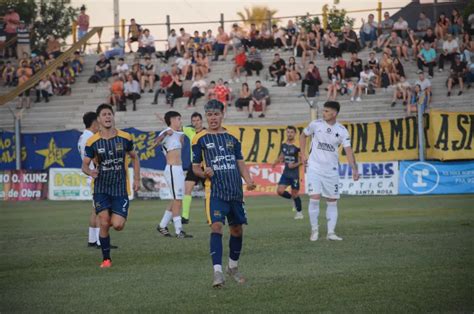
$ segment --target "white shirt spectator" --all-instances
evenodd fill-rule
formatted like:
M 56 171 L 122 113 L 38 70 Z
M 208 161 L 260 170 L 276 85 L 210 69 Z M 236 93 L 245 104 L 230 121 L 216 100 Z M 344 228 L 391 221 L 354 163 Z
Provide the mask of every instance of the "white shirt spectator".
M 203 79 L 202 79 L 194 82 L 193 83 L 191 87 L 191 88 L 196 87 L 198 87 L 200 92 L 203 94 L 206 94 L 206 90 L 207 84 L 205 80 Z
M 452 41 L 446 40 L 443 43 L 443 51 L 447 51 L 449 53 L 455 53 L 459 52 L 459 48 L 458 41 L 455 39 L 450 40 Z
M 119 74 L 125 74 L 129 71 L 129 67 L 128 64 L 125 63 L 121 65 L 119 64 L 117 64 L 116 68 L 116 72 Z
M 369 22 L 365 22 L 362 27 L 363 32 L 367 34 L 370 34 L 372 30 L 372 29 L 376 28 L 374 29 L 378 28 L 378 23 L 376 21 L 372 21 L 372 22 L 370 25 Z
M 431 83 L 429 79 L 426 78 L 422 81 L 419 80 L 415 81 L 415 86 L 418 85 L 420 85 L 422 91 L 425 91 L 426 89 L 431 87 Z
M 148 36 L 142 35 L 140 39 L 142 46 L 147 47 L 154 47 L 154 37 L 151 35 Z
M 187 65 L 190 65 L 191 63 L 191 59 L 187 59 L 180 57 L 181 58 L 177 58 L 175 62 L 176 63 L 178 68 L 181 70 Z
M 408 29 L 408 25 L 407 21 L 404 20 L 402 21 L 397 20 L 397 22 L 395 22 L 393 26 L 393 30 L 406 30 Z
M 365 71 L 363 71 L 360 74 L 360 79 L 358 84 L 360 85 L 367 86 L 369 83 L 371 79 L 375 77 L 375 75 L 371 69 L 367 74 Z
M 170 50 L 176 47 L 177 47 L 177 36 L 172 36 L 171 34 L 168 38 L 168 49 Z
M 50 81 L 48 79 L 47 81 L 41 80 L 38 85 L 38 89 L 40 90 L 44 90 L 48 92 L 48 94 L 52 95 L 53 94 L 52 85 Z
M 140 87 L 138 81 L 134 80 L 130 83 L 128 80 L 124 85 L 124 93 L 127 94 L 137 93 L 138 95 L 140 92 Z

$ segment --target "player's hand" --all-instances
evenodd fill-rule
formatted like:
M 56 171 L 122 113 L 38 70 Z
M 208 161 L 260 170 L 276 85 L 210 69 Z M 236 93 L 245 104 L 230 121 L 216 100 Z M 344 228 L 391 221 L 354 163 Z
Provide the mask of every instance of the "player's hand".
M 214 172 L 212 168 L 208 167 L 206 167 L 206 169 L 204 171 L 205 176 L 209 178 L 211 178 L 214 174 Z
M 302 165 L 306 165 L 308 158 L 306 154 L 307 153 L 302 153 L 301 156 L 301 161 Z
M 358 181 L 360 177 L 360 175 L 357 169 L 355 170 L 353 170 L 352 176 L 354 181 Z
M 97 178 L 99 173 L 97 169 L 93 169 L 91 170 L 90 171 L 90 176 L 93 178 Z
M 253 181 L 252 179 L 250 182 L 247 182 L 247 186 L 246 187 L 248 191 L 252 191 L 256 189 L 256 185 Z
M 138 192 L 140 188 L 140 180 L 138 179 L 134 179 L 133 186 L 133 190 L 136 192 Z

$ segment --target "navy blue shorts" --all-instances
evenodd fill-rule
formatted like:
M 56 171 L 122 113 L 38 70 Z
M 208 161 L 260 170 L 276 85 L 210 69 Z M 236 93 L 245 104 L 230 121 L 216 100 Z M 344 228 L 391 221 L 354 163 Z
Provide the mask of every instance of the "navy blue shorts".
M 278 185 L 289 186 L 291 186 L 291 189 L 295 190 L 299 190 L 300 189 L 300 185 L 299 178 L 291 178 L 287 176 L 283 175 L 282 175 L 279 181 Z
M 116 214 L 125 218 L 126 219 L 128 215 L 129 201 L 128 196 L 112 196 L 107 194 L 103 194 L 99 193 L 100 194 L 93 194 L 93 198 L 96 215 L 105 210 L 108 210 L 112 214 Z
M 244 206 L 244 202 L 240 201 L 226 201 L 216 198 L 212 197 L 210 198 L 206 198 L 206 212 L 209 225 L 215 222 L 221 222 L 225 224 L 226 217 L 229 225 L 238 225 L 247 224 L 247 220 L 246 213 Z

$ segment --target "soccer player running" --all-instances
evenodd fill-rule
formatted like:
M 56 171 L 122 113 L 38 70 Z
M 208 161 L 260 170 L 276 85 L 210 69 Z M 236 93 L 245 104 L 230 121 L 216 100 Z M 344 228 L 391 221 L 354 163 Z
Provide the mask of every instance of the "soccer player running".
M 300 137 L 301 160 L 304 163 L 308 162 L 307 174 L 309 202 L 309 214 L 312 231 L 310 238 L 311 241 L 317 241 L 319 236 L 318 229 L 318 225 L 319 207 L 321 196 L 326 198 L 327 204 L 326 216 L 327 220 L 327 240 L 342 240 L 342 238 L 337 236 L 335 231 L 338 215 L 337 202 L 339 195 L 338 147 L 342 144 L 346 154 L 348 162 L 352 169 L 352 175 L 355 182 L 359 179 L 359 175 L 355 158 L 351 146 L 349 133 L 344 126 L 336 122 L 336 118 L 340 110 L 340 103 L 333 101 L 329 101 L 324 104 L 322 113 L 323 119 L 313 121 L 305 128 Z M 306 138 L 312 135 L 312 142 L 309 159 L 306 154 Z
M 241 150 L 241 143 L 233 136 L 226 132 L 222 125 L 224 114 L 224 106 L 219 100 L 210 100 L 205 106 L 205 113 L 208 124 L 208 129 L 201 132 L 193 138 L 193 170 L 196 175 L 206 179 L 206 211 L 208 222 L 211 226 L 210 249 L 214 271 L 213 287 L 222 287 L 225 282 L 222 267 L 223 246 L 222 241 L 223 227 L 226 218 L 230 228 L 229 251 L 229 262 L 226 270 L 227 274 L 240 284 L 246 281 L 237 268 L 242 247 L 243 231 L 242 225 L 247 223 L 246 213 L 244 207 L 243 197 L 242 178 L 246 181 L 248 191 L 255 189 L 255 185 L 245 165 Z M 204 169 L 201 167 L 204 162 Z
M 187 238 L 191 238 L 192 236 L 183 231 L 182 225 L 181 214 L 182 202 L 184 190 L 184 174 L 182 166 L 181 153 L 184 139 L 184 135 L 181 131 L 182 126 L 181 115 L 175 111 L 168 111 L 164 117 L 165 122 L 168 127 L 161 132 L 155 141 L 155 145 L 161 145 L 166 158 L 167 164 L 164 173 L 165 179 L 172 192 L 173 199 L 168 207 L 165 211 L 161 221 L 157 229 L 164 237 L 171 237 L 167 226 L 172 219 L 177 239 Z
M 277 194 L 287 199 L 293 199 L 296 212 L 294 219 L 303 219 L 301 198 L 299 196 L 299 189 L 300 185 L 299 174 L 299 167 L 301 164 L 299 157 L 300 149 L 294 144 L 297 131 L 294 126 L 288 126 L 286 130 L 287 141 L 281 145 L 281 151 L 276 161 L 272 165 L 273 169 L 277 163 L 285 162 L 284 170 L 278 184 Z M 291 186 L 291 194 L 285 189 L 289 186 Z
M 97 117 L 100 127 L 100 131 L 95 134 L 87 141 L 85 149 L 85 156 L 82 165 L 82 170 L 85 174 L 94 178 L 94 192 L 93 197 L 96 213 L 99 217 L 100 227 L 99 240 L 100 240 L 103 257 L 103 261 L 99 267 L 106 268 L 113 266 L 110 255 L 110 239 L 109 230 L 111 226 L 116 230 L 120 231 L 124 229 L 128 214 L 129 202 L 128 162 L 130 157 L 133 163 L 134 176 L 133 189 L 138 192 L 140 184 L 140 164 L 139 159 L 134 149 L 133 143 L 131 135 L 115 128 L 114 114 L 113 109 L 109 104 L 103 104 L 98 106 L 96 111 Z M 90 165 L 93 161 L 96 167 L 91 170 Z
M 191 151 L 191 165 L 187 171 L 185 179 L 185 191 L 182 203 L 183 203 L 182 222 L 184 224 L 188 224 L 189 222 L 191 202 L 192 202 L 192 193 L 194 186 L 200 182 L 203 182 L 204 180 L 195 175 L 192 169 L 192 148 Z M 188 138 L 191 144 L 194 137 L 200 132 L 205 129 L 203 126 L 202 116 L 199 112 L 194 112 L 191 116 L 191 126 L 187 126 L 183 127 L 183 132 Z

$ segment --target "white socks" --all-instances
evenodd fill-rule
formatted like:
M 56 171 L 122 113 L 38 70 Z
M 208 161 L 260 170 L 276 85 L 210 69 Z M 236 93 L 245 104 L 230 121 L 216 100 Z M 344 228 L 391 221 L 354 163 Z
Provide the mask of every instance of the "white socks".
M 97 245 L 101 246 L 99 245 L 101 245 L 100 242 L 100 237 L 99 239 L 100 235 L 99 236 L 100 232 L 100 228 L 98 226 L 97 228 L 93 228 L 95 229 L 96 237 L 96 241 Z
M 337 201 L 333 201 L 335 202 L 327 202 L 327 209 L 326 214 L 328 230 L 328 234 L 335 233 L 335 229 L 337 222 L 338 216 Z
M 173 221 L 175 229 L 175 232 L 177 235 L 181 233 L 182 229 L 182 223 L 181 216 L 175 216 L 177 217 L 173 217 Z
M 96 242 L 98 238 L 96 234 L 95 228 L 93 227 L 89 227 L 89 231 L 88 240 L 89 243 L 96 243 Z
M 171 221 L 172 217 L 172 212 L 168 210 L 165 210 L 165 212 L 160 223 L 160 228 L 166 228 L 170 221 Z
M 234 268 L 238 267 L 238 261 L 235 261 L 230 258 L 229 259 L 229 260 L 228 264 L 229 268 Z
M 215 272 L 222 272 L 222 265 L 215 264 L 217 265 L 213 265 L 214 271 Z
M 310 221 L 311 226 L 312 230 L 317 230 L 318 228 L 319 205 L 320 201 L 318 200 L 310 199 L 309 202 L 309 206 L 308 210 Z

